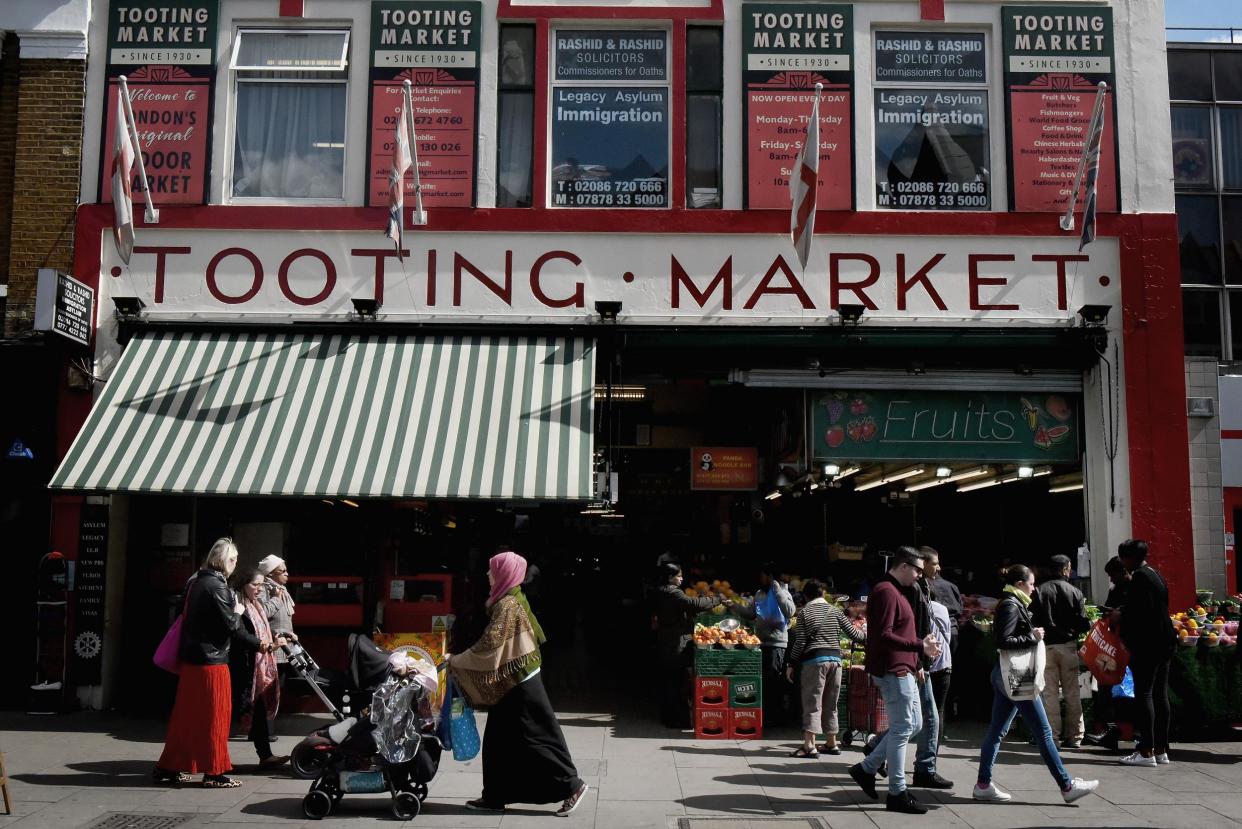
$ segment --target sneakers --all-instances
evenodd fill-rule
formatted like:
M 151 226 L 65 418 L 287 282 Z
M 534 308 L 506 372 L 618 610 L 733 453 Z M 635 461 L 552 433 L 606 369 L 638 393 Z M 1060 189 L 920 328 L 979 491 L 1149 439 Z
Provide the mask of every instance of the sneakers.
M 1155 756 L 1143 756 L 1140 752 L 1136 751 L 1126 756 L 1117 761 L 1122 765 L 1142 767 L 1155 767 L 1159 764 Z
M 465 805 L 469 810 L 496 813 L 501 813 L 505 811 L 505 806 L 501 805 L 500 806 L 492 805 L 481 797 L 477 799 L 468 801 Z
M 903 791 L 899 794 L 888 794 L 886 802 L 886 810 L 900 813 L 921 815 L 928 813 L 928 808 L 915 799 L 911 793 L 908 791 Z
M 916 788 L 939 789 L 949 789 L 953 787 L 953 783 L 935 772 L 929 773 L 915 771 L 913 778 L 913 782 L 912 787 Z
M 989 802 L 1008 802 L 1012 800 L 1012 795 L 1001 789 L 994 783 L 990 783 L 985 786 L 976 785 L 973 790 L 972 795 L 974 800 Z
M 1061 748 L 1068 749 L 1079 749 L 1082 745 L 1082 741 L 1076 740 L 1066 740 L 1061 743 Z
M 582 783 L 580 787 L 564 801 L 560 807 L 554 814 L 559 817 L 568 817 L 579 805 L 589 789 L 588 784 Z
M 850 776 L 868 797 L 874 800 L 878 798 L 875 781 L 875 775 L 865 772 L 860 763 L 850 767 L 848 771 Z
M 1163 753 L 1160 753 L 1152 755 L 1156 761 L 1158 765 L 1169 765 L 1171 761 L 1168 756 L 1167 752 Z
M 1099 781 L 1095 780 L 1085 780 L 1081 778 L 1074 778 L 1071 782 L 1070 788 L 1062 791 L 1063 800 L 1068 804 L 1073 803 L 1097 789 L 1099 785 Z

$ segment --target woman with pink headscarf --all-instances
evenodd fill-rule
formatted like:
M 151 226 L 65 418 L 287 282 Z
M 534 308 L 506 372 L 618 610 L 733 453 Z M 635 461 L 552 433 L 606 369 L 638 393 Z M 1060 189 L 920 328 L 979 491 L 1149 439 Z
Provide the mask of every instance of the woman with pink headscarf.
M 486 603 L 490 620 L 477 642 L 467 650 L 451 657 L 449 668 L 454 679 L 474 706 L 489 708 L 482 748 L 483 768 L 483 796 L 466 804 L 470 809 L 502 813 L 510 803 L 561 803 L 556 815 L 567 816 L 575 810 L 589 789 L 577 772 L 539 674 L 541 667 L 540 647 L 546 638 L 521 588 L 528 567 L 525 559 L 511 551 L 490 558 L 488 576 L 492 590 Z

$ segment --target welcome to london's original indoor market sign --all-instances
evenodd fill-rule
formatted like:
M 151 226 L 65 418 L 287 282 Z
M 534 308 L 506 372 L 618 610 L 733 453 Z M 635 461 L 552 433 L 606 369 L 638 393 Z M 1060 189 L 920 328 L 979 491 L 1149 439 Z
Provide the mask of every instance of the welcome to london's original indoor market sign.
M 862 305 L 869 319 L 913 321 L 929 324 L 1026 322 L 1064 324 L 1085 304 L 1120 304 L 1119 258 L 1116 240 L 1103 237 L 1079 254 L 1076 234 L 1057 237 L 816 236 L 806 272 L 800 270 L 786 238 L 768 235 L 580 234 L 420 234 L 406 237 L 411 249 L 402 263 L 380 232 L 256 231 L 144 228 L 129 268 L 122 266 L 109 239 L 104 239 L 100 294 L 141 297 L 151 317 L 330 319 L 351 314 L 353 298 L 378 298 L 383 316 L 391 320 L 523 323 L 595 321 L 597 300 L 621 301 L 623 321 L 653 324 L 814 324 L 836 319 L 840 304 Z

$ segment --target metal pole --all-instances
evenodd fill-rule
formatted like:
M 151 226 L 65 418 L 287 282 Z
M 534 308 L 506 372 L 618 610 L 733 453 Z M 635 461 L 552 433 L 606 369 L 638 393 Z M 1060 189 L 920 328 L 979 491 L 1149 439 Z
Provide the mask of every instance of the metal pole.
M 410 80 L 406 79 L 403 83 L 404 99 L 407 116 L 409 121 L 407 125 L 410 137 L 412 162 L 414 173 L 414 184 L 415 206 L 412 221 L 413 225 L 427 225 L 427 216 L 423 207 L 417 143 L 417 137 L 414 127 L 414 120 L 412 112 L 412 85 Z
M 127 129 L 139 169 L 144 193 L 144 219 L 147 224 L 157 224 L 159 220 L 159 211 L 153 206 L 152 195 L 145 169 L 145 165 L 137 132 L 127 85 L 127 77 L 123 75 L 118 77 L 119 85 L 118 95 L 121 94 L 127 121 Z

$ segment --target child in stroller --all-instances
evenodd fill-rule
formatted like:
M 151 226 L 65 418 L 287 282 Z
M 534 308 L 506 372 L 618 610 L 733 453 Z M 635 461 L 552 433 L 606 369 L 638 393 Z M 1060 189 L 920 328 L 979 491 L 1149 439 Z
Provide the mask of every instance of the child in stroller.
M 442 747 L 435 734 L 438 673 L 432 659 L 426 652 L 414 647 L 399 648 L 384 659 L 384 678 L 371 689 L 366 686 L 378 675 L 377 654 L 388 654 L 365 637 L 351 638 L 350 677 L 357 693 L 370 694 L 370 703 L 355 716 L 348 716 L 319 693 L 339 722 L 310 734 L 294 751 L 294 772 L 315 778 L 302 804 L 305 816 L 317 820 L 331 814 L 346 793 L 391 793 L 392 812 L 398 819 L 409 820 L 417 816 L 439 764 Z M 300 654 L 290 654 L 290 662 L 320 692 L 314 672 L 305 670 L 313 662 L 304 651 Z

